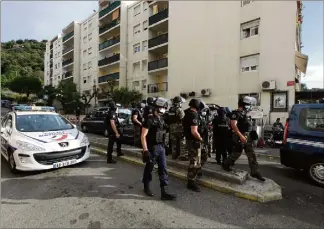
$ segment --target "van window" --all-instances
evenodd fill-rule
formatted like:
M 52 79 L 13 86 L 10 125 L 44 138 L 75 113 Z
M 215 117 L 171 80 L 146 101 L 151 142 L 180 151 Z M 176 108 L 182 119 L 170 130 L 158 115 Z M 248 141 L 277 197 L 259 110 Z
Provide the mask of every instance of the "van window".
M 301 127 L 307 130 L 314 131 L 323 131 L 324 133 L 324 109 L 316 108 L 305 108 L 301 110 L 300 116 L 299 123 Z

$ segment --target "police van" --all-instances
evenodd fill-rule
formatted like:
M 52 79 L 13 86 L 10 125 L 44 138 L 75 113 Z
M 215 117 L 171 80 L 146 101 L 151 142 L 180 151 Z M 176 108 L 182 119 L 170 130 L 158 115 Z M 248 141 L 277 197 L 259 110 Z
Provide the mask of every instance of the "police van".
M 54 107 L 20 106 L 14 106 L 12 111 L 7 114 L 1 121 L 1 153 L 8 163 L 12 172 L 23 171 L 44 170 L 63 167 L 82 162 L 89 158 L 90 154 L 90 144 L 88 138 L 70 122 L 62 116 L 55 112 Z
M 295 169 L 302 170 L 307 172 L 312 181 L 324 187 L 324 104 L 297 104 L 293 106 L 286 124 L 284 135 L 283 145 L 280 151 L 281 164 Z

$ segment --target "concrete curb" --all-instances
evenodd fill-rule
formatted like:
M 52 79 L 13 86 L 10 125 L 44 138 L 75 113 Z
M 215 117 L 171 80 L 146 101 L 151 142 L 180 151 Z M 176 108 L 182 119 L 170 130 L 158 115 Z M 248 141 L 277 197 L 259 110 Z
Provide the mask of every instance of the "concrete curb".
M 260 153 L 256 152 L 256 155 L 259 157 L 266 157 L 273 160 L 276 159 L 280 160 L 280 156 L 274 155 L 270 155 L 266 153 Z
M 206 187 L 213 189 L 220 192 L 231 194 L 241 198 L 262 203 L 278 200 L 282 199 L 281 187 L 271 180 L 268 179 L 265 183 L 261 183 L 253 180 L 247 180 L 243 185 L 237 184 L 230 184 L 227 182 L 214 179 L 205 176 L 198 180 L 199 184 Z M 187 174 L 169 165 L 168 168 L 168 174 L 172 176 L 183 180 L 187 180 Z M 141 159 L 135 157 L 129 156 L 122 156 L 117 158 L 126 162 L 144 167 L 144 164 Z M 92 152 L 106 156 L 106 151 L 92 146 Z M 255 190 L 257 186 L 261 190 Z M 262 191 L 262 187 L 269 187 L 264 189 Z M 157 169 L 156 165 L 154 169 Z

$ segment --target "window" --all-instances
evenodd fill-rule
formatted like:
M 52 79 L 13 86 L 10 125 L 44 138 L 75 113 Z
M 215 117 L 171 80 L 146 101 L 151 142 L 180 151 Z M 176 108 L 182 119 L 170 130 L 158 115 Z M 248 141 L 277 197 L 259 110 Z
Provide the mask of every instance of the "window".
M 87 27 L 84 27 L 84 31 L 87 31 Z
M 259 29 L 260 19 L 258 19 L 253 21 L 241 24 L 241 39 L 249 38 L 249 37 L 258 35 L 259 33 Z
M 140 24 L 139 24 L 135 26 L 134 27 L 134 35 L 141 33 L 140 32 Z
M 136 44 L 134 46 L 134 53 L 140 52 L 140 43 Z
M 252 0 L 243 0 L 245 1 L 241 1 L 241 6 L 243 7 L 245 5 L 249 4 L 253 2 Z
M 87 65 L 85 64 L 83 64 L 83 70 L 86 70 L 87 69 Z
M 87 82 L 87 78 L 85 77 L 83 77 L 83 83 L 86 84 Z
M 89 41 L 93 40 L 92 39 L 92 33 L 91 33 L 87 35 L 89 36 L 88 37 Z
M 136 90 L 137 90 L 140 85 L 139 86 L 139 81 L 134 81 L 133 84 L 133 89 Z
M 85 35 L 83 39 L 84 45 L 87 41 L 87 37 Z
M 301 127 L 307 130 L 312 131 L 319 131 L 324 132 L 324 109 L 316 108 L 305 108 L 301 110 L 300 115 L 299 123 Z
M 92 54 L 92 48 L 91 46 L 88 50 L 88 53 L 89 55 Z
M 241 71 L 242 72 L 255 71 L 259 70 L 259 54 L 254 55 L 245 57 L 241 57 L 240 61 Z
M 134 7 L 134 17 L 140 14 L 141 9 L 141 5 L 139 4 L 138 6 Z
M 143 23 L 143 30 L 147 30 L 148 26 L 148 21 L 146 19 Z
M 83 57 L 85 57 L 87 53 L 86 54 L 86 50 L 84 50 L 83 53 Z
M 55 69 L 57 69 L 57 64 L 55 64 Z
M 147 48 L 147 42 L 148 44 L 147 40 L 145 41 L 143 41 L 142 44 L 142 49 L 144 52 Z
M 143 60 L 142 63 L 142 71 L 147 71 L 147 60 Z
M 58 67 L 60 67 L 60 63 L 58 63 Z
M 133 63 L 133 74 L 132 72 L 133 76 L 134 77 L 135 77 L 139 74 L 140 70 L 140 62 L 137 62 Z
M 148 8 L 148 2 L 144 1 L 143 4 L 143 11 L 146 11 Z
M 88 63 L 88 68 L 91 69 L 92 67 L 92 62 L 90 60 Z
M 142 90 L 146 89 L 147 85 L 147 80 L 142 80 Z

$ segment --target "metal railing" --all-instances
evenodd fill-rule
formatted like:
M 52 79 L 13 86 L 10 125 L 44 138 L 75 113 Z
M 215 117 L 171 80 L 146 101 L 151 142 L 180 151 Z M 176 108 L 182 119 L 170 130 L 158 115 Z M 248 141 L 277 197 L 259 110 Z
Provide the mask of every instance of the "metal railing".
M 151 25 L 156 23 L 167 18 L 168 18 L 169 11 L 168 8 L 150 17 L 149 18 L 149 25 Z
M 164 43 L 168 42 L 168 33 L 164 34 L 163 34 L 153 38 L 148 41 L 148 48 L 152 48 L 152 47 L 160 45 Z
M 168 58 L 164 58 L 162 59 L 156 60 L 148 63 L 148 71 L 151 71 L 156 69 L 163 68 L 168 66 Z
M 64 54 L 74 49 L 74 47 L 70 47 L 63 49 L 63 54 Z
M 110 64 L 116 62 L 120 60 L 120 54 L 118 54 L 120 53 L 116 54 L 107 58 L 105 56 L 105 58 L 98 61 L 98 66 L 102 66 Z
M 167 82 L 163 82 L 163 83 L 150 84 L 147 86 L 148 92 L 149 93 L 165 92 L 168 91 L 168 84 Z
M 67 72 L 66 72 L 63 77 L 65 79 L 69 77 L 73 76 L 73 72 L 71 71 Z
M 116 26 L 120 23 L 120 18 L 118 18 L 114 20 L 110 23 L 103 26 L 99 28 L 99 35 Z
M 65 36 L 63 38 L 63 42 L 64 42 L 73 36 L 74 36 L 74 31 L 71 32 Z
M 62 66 L 63 66 L 73 63 L 73 59 L 72 58 L 65 61 L 62 62 Z
M 99 50 L 101 50 L 114 45 L 120 42 L 120 37 L 115 37 L 111 39 L 104 42 L 99 45 Z
M 107 74 L 109 75 L 100 76 L 98 79 L 98 83 L 102 83 L 113 80 L 118 80 L 119 78 L 119 72 L 115 72 L 117 73 Z
M 120 1 L 116 1 L 114 2 L 104 9 L 99 12 L 99 18 L 100 18 L 107 14 L 119 6 L 120 6 L 121 2 Z

